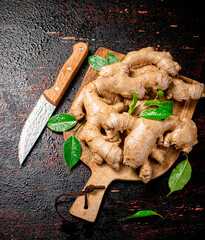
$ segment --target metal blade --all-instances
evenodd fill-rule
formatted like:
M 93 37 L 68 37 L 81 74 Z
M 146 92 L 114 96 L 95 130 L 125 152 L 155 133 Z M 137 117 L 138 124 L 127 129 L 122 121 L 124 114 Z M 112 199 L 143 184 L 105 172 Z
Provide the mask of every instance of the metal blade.
M 33 110 L 26 121 L 22 130 L 18 147 L 18 156 L 21 166 L 30 151 L 44 128 L 55 109 L 56 107 L 48 101 L 47 102 L 46 98 L 42 95 L 39 99 Z

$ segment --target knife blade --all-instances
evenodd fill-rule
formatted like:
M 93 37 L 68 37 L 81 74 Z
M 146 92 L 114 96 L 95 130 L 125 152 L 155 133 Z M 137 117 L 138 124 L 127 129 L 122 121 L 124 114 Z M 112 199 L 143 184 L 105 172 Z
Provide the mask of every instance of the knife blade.
M 58 75 L 54 84 L 51 88 L 44 91 L 25 123 L 22 130 L 20 137 L 18 148 L 18 158 L 21 166 L 31 150 L 47 123 L 67 89 L 86 57 L 88 53 L 88 44 L 81 42 L 73 45 L 73 53 L 63 66 Z

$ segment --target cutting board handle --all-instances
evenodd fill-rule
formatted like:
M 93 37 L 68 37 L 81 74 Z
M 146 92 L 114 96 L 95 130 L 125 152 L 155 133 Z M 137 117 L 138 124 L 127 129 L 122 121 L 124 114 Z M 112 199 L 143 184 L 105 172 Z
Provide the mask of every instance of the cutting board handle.
M 96 190 L 92 192 L 87 194 L 88 202 L 88 208 L 84 210 L 85 196 L 79 196 L 75 201 L 70 210 L 70 213 L 75 216 L 82 219 L 86 220 L 90 222 L 94 222 L 97 216 L 103 197 L 106 190 L 110 183 L 114 180 L 112 176 L 111 176 L 107 178 L 102 176 L 101 171 L 98 167 L 99 171 L 95 171 L 91 176 L 87 183 L 84 189 L 86 188 L 86 186 L 93 185 L 97 185 L 95 186 L 101 185 L 105 186 L 105 189 L 96 189 Z
M 92 174 L 85 187 L 91 185 L 97 185 L 95 186 L 101 185 L 105 186 L 105 189 L 98 189 L 93 192 L 87 194 L 88 200 L 88 209 L 84 209 L 85 197 L 83 196 L 79 196 L 76 200 L 72 206 L 70 210 L 70 213 L 75 216 L 88 221 L 90 222 L 94 222 L 96 218 L 105 192 L 110 183 L 115 180 L 132 180 L 136 181 L 137 180 L 141 180 L 138 175 L 136 171 L 133 171 L 133 169 L 129 167 L 124 165 L 123 167 L 117 170 L 113 169 L 109 165 L 105 163 L 106 164 L 98 165 L 91 164 L 90 167 L 92 170 Z
M 56 106 L 57 106 L 62 97 L 65 93 L 67 89 L 86 57 L 89 51 L 88 46 L 86 43 L 81 42 L 76 44 L 73 47 L 73 52 L 69 59 L 66 62 L 60 71 L 58 75 L 55 83 L 54 86 L 49 89 L 45 90 L 43 94 L 46 99 L 51 103 Z

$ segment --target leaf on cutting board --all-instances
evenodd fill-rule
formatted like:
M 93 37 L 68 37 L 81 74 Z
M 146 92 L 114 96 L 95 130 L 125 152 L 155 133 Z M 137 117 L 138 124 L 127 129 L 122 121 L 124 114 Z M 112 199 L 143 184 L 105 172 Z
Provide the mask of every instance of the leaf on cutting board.
M 174 103 L 171 101 L 163 101 L 161 102 L 155 99 L 153 100 L 149 100 L 144 103 L 143 107 L 149 106 L 152 107 L 150 106 L 154 105 L 158 106 L 161 110 L 162 109 L 166 110 L 171 113 L 173 112 Z
M 119 58 L 115 55 L 110 53 L 109 51 L 107 55 L 107 60 L 108 64 L 112 64 L 118 62 L 120 62 Z
M 133 111 L 137 103 L 137 100 L 138 102 L 136 91 L 133 96 L 133 99 L 130 107 L 128 111 L 128 112 L 130 115 Z
M 94 70 L 99 71 L 100 71 L 101 67 L 108 65 L 108 62 L 103 58 L 99 56 L 95 55 L 91 56 L 89 56 L 88 59 L 89 64 Z
M 164 109 L 156 108 L 154 109 L 152 109 L 146 110 L 140 114 L 140 117 L 148 119 L 152 119 L 161 120 L 168 118 L 169 116 L 173 115 L 173 114 Z
M 149 100 L 144 103 L 143 107 L 153 105 L 157 105 L 161 103 L 159 100 L 153 99 L 155 100 Z
M 125 218 L 119 219 L 122 220 L 136 218 L 146 217 L 151 216 L 155 216 L 153 215 L 158 216 L 162 218 L 164 217 L 159 214 L 151 210 L 142 210 L 140 211 L 139 211 L 133 215 L 129 216 Z
M 157 92 L 157 96 L 160 100 L 164 95 L 164 92 L 162 90 L 158 90 Z
M 66 164 L 68 165 L 69 171 L 70 172 L 73 166 L 79 161 L 81 154 L 81 146 L 79 140 L 73 135 L 67 139 L 64 144 L 63 149 L 63 153 Z
M 170 191 L 168 195 L 166 196 L 169 196 L 172 192 L 181 190 L 188 182 L 189 181 L 191 177 L 192 169 L 190 164 L 188 160 L 188 157 L 185 153 L 186 159 L 178 164 L 172 171 L 168 181 L 168 185 L 170 189 Z
M 175 104 L 171 101 L 163 101 L 159 103 L 158 106 L 161 110 L 162 109 L 166 110 L 170 113 L 172 114 L 174 105 Z
M 64 113 L 63 113 L 56 115 L 52 117 L 48 120 L 47 127 L 53 131 L 58 132 L 63 132 L 67 131 L 73 127 L 77 124 L 77 120 L 72 115 Z

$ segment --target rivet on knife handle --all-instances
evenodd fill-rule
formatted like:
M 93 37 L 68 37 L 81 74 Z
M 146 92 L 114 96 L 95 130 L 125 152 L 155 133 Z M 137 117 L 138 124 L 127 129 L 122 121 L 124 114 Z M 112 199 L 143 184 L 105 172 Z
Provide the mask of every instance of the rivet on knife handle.
M 73 47 L 73 52 L 71 56 L 64 65 L 59 73 L 55 83 L 53 87 L 44 91 L 43 95 L 49 102 L 56 106 L 57 106 L 59 102 L 63 96 L 71 82 L 73 78 L 79 69 L 86 57 L 88 53 L 88 48 L 87 44 L 86 44 L 82 42 L 75 44 Z

